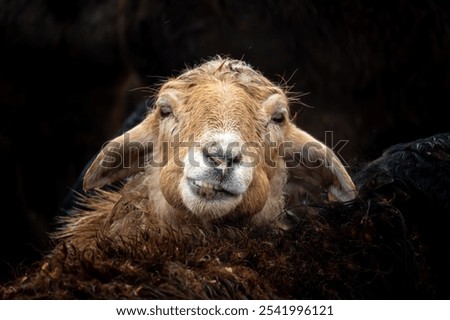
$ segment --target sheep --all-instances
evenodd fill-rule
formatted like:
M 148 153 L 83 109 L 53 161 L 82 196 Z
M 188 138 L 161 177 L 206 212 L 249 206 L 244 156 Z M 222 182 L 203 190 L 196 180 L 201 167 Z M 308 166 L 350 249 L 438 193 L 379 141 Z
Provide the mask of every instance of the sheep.
M 445 232 L 448 224 L 448 192 L 450 184 L 450 134 L 446 133 L 389 148 L 381 157 L 369 163 L 353 175 L 359 190 L 357 198 L 346 202 L 304 203 L 300 197 L 281 213 L 293 222 L 287 231 L 273 226 L 276 222 L 256 225 L 211 227 L 203 224 L 162 232 L 158 224 L 145 219 L 134 203 L 120 201 L 121 194 L 113 190 L 99 191 L 97 196 L 89 199 L 90 208 L 86 208 L 86 213 L 121 216 L 135 215 L 134 232 L 123 233 L 121 237 L 113 236 L 110 231 L 112 219 L 92 224 L 90 230 L 84 225 L 84 234 L 96 233 L 95 244 L 83 247 L 66 238 L 60 238 L 51 253 L 13 282 L 0 286 L 0 299 L 277 299 L 448 299 L 450 255 L 442 247 L 447 241 Z M 78 218 L 68 218 L 73 222 Z M 317 210 L 309 211 L 310 206 Z
M 80 245 L 91 243 L 100 229 L 118 237 L 132 234 L 136 228 L 150 223 L 175 228 L 191 223 L 196 224 L 261 225 L 276 220 L 282 211 L 289 191 L 315 186 L 320 196 L 325 194 L 324 200 L 345 202 L 356 198 L 356 189 L 354 183 L 340 160 L 332 150 L 297 127 L 289 118 L 289 103 L 292 99 L 286 90 L 270 81 L 243 61 L 216 57 L 194 68 L 187 70 L 177 77 L 168 80 L 158 89 L 153 107 L 143 121 L 122 135 L 107 143 L 92 163 L 84 176 L 83 189 L 95 191 L 86 199 L 84 206 L 89 209 L 78 212 L 66 219 L 66 225 L 59 233 L 60 238 L 69 238 Z M 100 189 L 119 181 L 124 181 L 124 185 L 117 190 Z M 281 220 L 278 225 L 284 229 L 287 225 Z
M 0 287 L 0 299 L 41 299 L 428 299 L 433 298 L 448 299 L 450 255 L 440 247 L 447 242 L 445 231 L 448 224 L 448 199 L 450 164 L 450 133 L 391 147 L 379 158 L 369 163 L 354 175 L 358 188 L 358 196 L 350 202 L 333 202 L 313 205 L 319 210 L 312 212 L 304 209 L 312 205 L 299 200 L 282 213 L 294 221 L 290 229 L 282 230 L 270 224 L 235 227 L 223 227 L 211 228 L 206 225 L 190 225 L 182 230 L 175 229 L 170 232 L 160 232 L 158 224 L 135 225 L 140 230 L 132 235 L 112 239 L 107 228 L 98 228 L 95 246 L 82 247 L 66 241 L 59 241 L 51 253 L 15 281 Z M 97 198 L 98 202 L 109 201 L 113 207 L 117 200 L 108 196 L 104 200 Z M 444 193 L 432 192 L 423 188 L 424 183 L 430 188 L 441 189 Z M 119 211 L 130 209 L 123 204 L 113 209 Z
M 70 216 L 63 217 L 61 229 L 53 235 L 57 245 L 38 268 L 37 273 L 23 279 L 23 290 L 32 283 L 38 298 L 43 279 L 53 279 L 58 287 L 64 282 L 84 296 L 111 297 L 111 290 L 130 288 L 130 295 L 153 297 L 207 298 L 216 297 L 236 297 L 272 298 L 289 295 L 273 289 L 272 284 L 263 282 L 259 274 L 247 266 L 240 264 L 250 251 L 270 252 L 269 248 L 261 248 L 261 234 L 271 237 L 281 224 L 286 193 L 301 185 L 306 191 L 312 184 L 315 190 L 323 191 L 327 201 L 348 202 L 356 197 L 356 188 L 345 168 L 333 151 L 295 126 L 289 118 L 289 99 L 287 91 L 274 84 L 244 62 L 217 57 L 162 84 L 154 99 L 155 104 L 143 121 L 119 137 L 107 143 L 84 174 L 83 189 L 90 190 Z M 84 277 L 80 274 L 72 278 L 67 268 L 89 273 L 86 267 L 101 277 L 101 273 L 119 272 L 126 278 L 143 277 L 143 269 L 130 261 L 137 260 L 144 262 L 146 256 L 150 265 L 159 265 L 163 268 L 148 275 L 156 282 L 161 276 L 167 279 L 174 277 L 175 283 L 171 284 L 169 280 L 161 287 L 135 288 L 109 280 L 111 287 L 104 287 L 95 279 L 88 280 L 87 285 L 96 292 L 87 293 L 75 283 Z M 63 285 L 63 293 L 56 288 L 44 289 L 53 297 L 71 297 L 70 289 Z M 188 268 L 185 253 L 203 268 L 198 274 Z M 11 297 L 12 292 L 7 288 L 2 293 L 3 297 Z M 120 270 L 112 271 L 110 262 L 118 265 Z M 235 257 L 236 261 L 224 262 L 226 256 Z M 106 187 L 119 181 L 123 184 L 118 187 Z M 217 250 L 209 251 L 207 243 L 214 245 Z M 209 279 L 210 286 L 205 286 L 205 279 Z M 239 242 L 244 245 L 239 251 Z

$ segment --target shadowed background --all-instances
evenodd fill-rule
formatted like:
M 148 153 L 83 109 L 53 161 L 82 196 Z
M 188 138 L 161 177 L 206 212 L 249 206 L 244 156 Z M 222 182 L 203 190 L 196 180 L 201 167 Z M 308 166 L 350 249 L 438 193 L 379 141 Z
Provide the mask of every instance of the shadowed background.
M 163 79 L 216 54 L 224 54 L 234 58 L 242 58 L 276 83 L 286 79 L 296 92 L 309 92 L 301 100 L 309 106 L 294 105 L 298 125 L 320 140 L 325 140 L 325 131 L 333 131 L 334 144 L 341 139 L 350 140 L 340 153 L 351 166 L 352 172 L 361 164 L 378 156 L 387 146 L 450 130 L 444 111 L 450 103 L 450 4 L 446 1 L 339 1 L 237 1 L 201 0 L 197 1 L 53 0 L 0 0 L 0 146 L 2 222 L 0 226 L 0 280 L 12 277 L 18 263 L 29 263 L 38 257 L 48 244 L 46 233 L 54 228 L 54 216 L 64 213 L 64 202 L 84 166 L 105 141 L 117 135 L 124 121 L 146 97 L 147 93 L 132 89 L 158 84 Z

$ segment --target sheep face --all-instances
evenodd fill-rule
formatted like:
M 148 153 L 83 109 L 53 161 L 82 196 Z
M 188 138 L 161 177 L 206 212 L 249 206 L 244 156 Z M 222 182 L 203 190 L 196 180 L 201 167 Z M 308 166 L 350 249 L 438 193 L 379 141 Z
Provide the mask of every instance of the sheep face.
M 169 141 L 174 148 L 169 148 L 169 155 L 167 163 L 160 171 L 160 186 L 166 200 L 173 206 L 185 206 L 189 211 L 202 216 L 219 217 L 235 211 L 248 215 L 252 215 L 262 210 L 269 196 L 270 181 L 279 166 L 275 163 L 266 163 L 264 151 L 264 138 L 268 133 L 282 137 L 282 127 L 271 120 L 274 114 L 287 119 L 287 101 L 281 91 L 268 93 L 271 97 L 271 105 L 264 106 L 264 101 L 257 99 L 242 85 L 242 81 L 220 80 L 213 77 L 205 78 L 188 73 L 183 77 L 167 83 L 161 90 L 156 103 L 155 117 L 159 117 L 160 135 L 164 136 L 163 141 Z
M 284 193 L 293 188 L 286 187 L 287 178 L 294 185 L 310 181 L 328 191 L 329 198 L 344 201 L 355 197 L 354 185 L 341 163 L 331 150 L 295 126 L 289 119 L 289 100 L 284 91 L 246 64 L 240 61 L 217 58 L 167 81 L 158 91 L 153 109 L 142 123 L 120 137 L 107 144 L 86 174 L 84 183 L 85 189 L 99 187 L 127 177 L 139 171 L 145 171 L 149 188 L 149 194 L 162 194 L 160 201 L 175 211 L 189 212 L 200 217 L 203 222 L 234 214 L 265 220 L 282 211 L 284 202 Z

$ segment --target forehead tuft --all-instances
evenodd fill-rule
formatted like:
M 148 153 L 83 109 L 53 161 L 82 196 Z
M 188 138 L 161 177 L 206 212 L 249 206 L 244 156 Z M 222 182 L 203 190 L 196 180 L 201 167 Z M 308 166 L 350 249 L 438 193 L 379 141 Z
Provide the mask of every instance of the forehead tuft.
M 203 85 L 207 83 L 222 82 L 235 85 L 243 89 L 257 100 L 263 101 L 269 96 L 276 93 L 284 95 L 287 94 L 283 89 L 270 81 L 259 72 L 243 61 L 219 57 L 215 58 L 193 68 L 185 70 L 182 74 L 175 78 L 170 79 L 166 84 L 162 86 L 162 90 L 171 88 L 183 91 L 191 89 L 199 85 Z

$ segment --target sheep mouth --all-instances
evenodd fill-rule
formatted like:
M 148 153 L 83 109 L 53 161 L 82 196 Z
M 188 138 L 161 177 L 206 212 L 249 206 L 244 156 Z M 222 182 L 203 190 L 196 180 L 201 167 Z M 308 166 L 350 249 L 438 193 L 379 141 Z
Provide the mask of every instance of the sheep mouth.
M 236 195 L 231 192 L 224 189 L 220 184 L 208 182 L 200 180 L 188 179 L 189 185 L 192 191 L 199 196 L 207 200 L 220 199 L 232 197 L 236 197 Z

